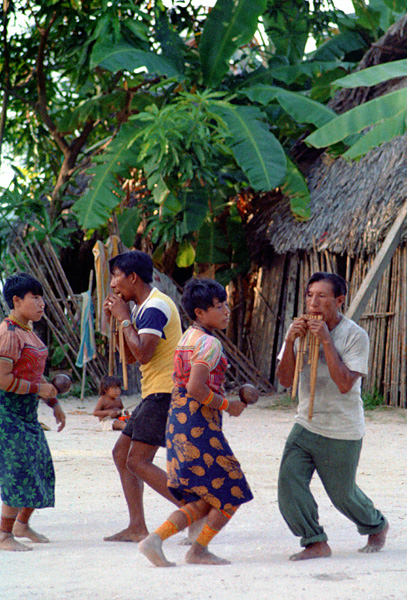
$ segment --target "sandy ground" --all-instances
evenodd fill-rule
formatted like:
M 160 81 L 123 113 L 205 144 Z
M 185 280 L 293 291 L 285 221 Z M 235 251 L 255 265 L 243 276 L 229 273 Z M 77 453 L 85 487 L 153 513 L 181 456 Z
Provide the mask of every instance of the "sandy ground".
M 203 566 L 185 565 L 185 547 L 178 544 L 180 536 L 169 539 L 164 547 L 168 558 L 177 562 L 177 568 L 158 569 L 150 565 L 134 543 L 104 543 L 103 538 L 127 525 L 127 512 L 120 485 L 111 457 L 111 450 L 119 432 L 101 432 L 91 414 L 96 398 L 90 398 L 83 402 L 71 397 L 63 402 L 68 418 L 66 429 L 58 434 L 48 407 L 41 405 L 39 419 L 52 427 L 46 434 L 54 459 L 57 476 L 57 508 L 37 511 L 32 518 L 32 527 L 50 537 L 51 544 L 33 545 L 33 551 L 22 553 L 2 552 L 0 556 L 0 600 L 175 600 L 236 600 L 244 597 L 250 600 L 309 600 L 313 599 L 346 600 L 362 598 L 368 600 L 405 600 L 407 596 L 407 524 L 406 515 L 407 411 L 387 409 L 367 413 L 367 429 L 359 472 L 358 483 L 388 517 L 391 527 L 386 548 L 378 554 L 366 555 L 356 552 L 364 543 L 353 525 L 333 508 L 317 478 L 312 485 L 320 508 L 320 518 L 327 531 L 333 551 L 332 558 L 290 563 L 287 556 L 299 549 L 298 540 L 289 532 L 279 512 L 276 497 L 277 472 L 285 439 L 291 427 L 295 412 L 293 408 L 272 407 L 273 398 L 262 398 L 256 407 L 249 407 L 239 419 L 225 418 L 225 431 L 235 452 L 242 464 L 255 496 L 253 501 L 243 506 L 210 546 L 214 552 L 232 561 L 230 566 Z M 170 514 L 172 505 L 147 488 L 145 501 L 148 526 L 152 530 Z M 165 468 L 165 454 L 162 448 L 156 462 Z M 136 399 L 129 397 L 124 404 L 129 405 Z

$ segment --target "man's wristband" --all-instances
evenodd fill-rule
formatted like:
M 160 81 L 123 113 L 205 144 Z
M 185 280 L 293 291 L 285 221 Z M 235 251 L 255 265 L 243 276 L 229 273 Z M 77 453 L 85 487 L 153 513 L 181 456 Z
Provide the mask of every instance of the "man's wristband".
M 54 408 L 59 404 L 57 398 L 51 398 L 53 399 L 49 399 L 46 401 L 47 405 L 51 408 Z

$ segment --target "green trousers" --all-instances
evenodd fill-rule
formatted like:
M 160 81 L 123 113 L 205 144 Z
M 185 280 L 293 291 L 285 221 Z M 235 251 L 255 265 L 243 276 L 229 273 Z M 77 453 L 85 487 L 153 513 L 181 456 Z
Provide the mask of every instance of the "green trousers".
M 339 511 L 355 523 L 360 534 L 364 535 L 378 533 L 386 526 L 387 521 L 380 511 L 375 508 L 372 502 L 356 484 L 355 479 L 362 444 L 362 440 L 336 440 L 312 433 L 296 423 L 287 439 L 281 463 L 278 484 L 278 500 L 281 513 L 293 534 L 301 538 L 301 545 L 305 547 L 313 543 L 328 540 L 327 536 L 319 522 L 317 504 L 310 490 L 310 482 L 316 470 L 327 493 L 333 504 Z

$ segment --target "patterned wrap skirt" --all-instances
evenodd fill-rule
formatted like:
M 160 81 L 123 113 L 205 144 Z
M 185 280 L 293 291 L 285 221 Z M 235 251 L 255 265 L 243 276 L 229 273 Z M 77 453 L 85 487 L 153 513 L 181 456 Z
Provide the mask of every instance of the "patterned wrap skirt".
M 174 388 L 168 417 L 166 433 L 168 486 L 172 494 L 179 500 L 189 502 L 202 499 L 218 510 L 227 510 L 251 500 L 253 496 L 239 463 L 232 451 L 222 431 L 222 415 L 220 411 L 201 404 L 188 394 L 184 388 Z
M 23 395 L 5 392 L 0 390 L 0 478 L 1 498 L 4 503 L 12 507 L 19 507 L 42 508 L 54 506 L 55 473 L 49 448 L 43 431 L 37 417 L 38 401 L 37 394 L 27 394 Z

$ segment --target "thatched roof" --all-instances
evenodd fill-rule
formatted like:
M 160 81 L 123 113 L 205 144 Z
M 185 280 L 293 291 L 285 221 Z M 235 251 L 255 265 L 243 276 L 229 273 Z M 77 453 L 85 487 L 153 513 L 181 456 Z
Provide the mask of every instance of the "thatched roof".
M 355 255 L 362 253 L 375 253 L 395 219 L 401 206 L 407 199 L 407 136 L 402 136 L 370 152 L 358 162 L 347 163 L 342 157 L 332 161 L 324 155 L 318 159 L 309 176 L 308 183 L 311 194 L 311 217 L 307 222 L 299 223 L 294 220 L 291 213 L 288 200 L 281 196 L 277 200 L 266 194 L 254 202 L 255 212 L 247 226 L 249 238 L 253 240 L 265 237 L 276 253 L 282 254 L 299 250 L 328 249 L 333 253 Z
M 247 227 L 248 236 L 252 243 L 253 254 L 259 256 L 265 249 L 264 243 L 275 252 L 279 254 L 301 250 L 309 251 L 315 248 L 319 250 L 329 249 L 333 253 L 354 255 L 375 253 L 394 221 L 402 204 L 407 200 L 407 136 L 403 136 L 372 150 L 359 161 L 346 162 L 343 158 L 335 159 L 326 154 L 319 156 L 307 172 L 307 179 L 311 195 L 311 219 L 300 224 L 293 219 L 287 199 L 274 193 L 258 197 L 253 201 L 254 213 Z M 389 29 L 385 36 L 370 48 L 358 67 L 363 68 L 407 56 L 407 15 Z M 407 85 L 407 78 L 390 81 L 374 88 L 341 89 L 335 96 L 330 105 L 339 113 L 391 90 Z

